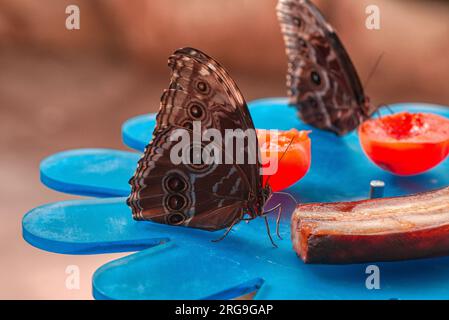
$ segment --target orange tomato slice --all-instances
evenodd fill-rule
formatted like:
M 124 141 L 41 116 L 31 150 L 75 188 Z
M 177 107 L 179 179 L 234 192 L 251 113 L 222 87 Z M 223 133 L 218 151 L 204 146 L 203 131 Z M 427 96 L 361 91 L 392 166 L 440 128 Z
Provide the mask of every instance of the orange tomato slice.
M 310 167 L 311 161 L 311 141 L 308 135 L 309 131 L 300 131 L 293 129 L 288 131 L 270 130 L 266 130 L 258 129 L 257 132 L 259 147 L 261 153 L 263 172 L 263 184 L 269 183 L 271 188 L 274 192 L 282 190 L 292 185 L 301 179 L 306 174 Z
M 398 175 L 414 175 L 422 173 L 436 166 L 444 160 L 449 155 L 449 119 L 434 114 L 426 113 L 417 113 L 413 114 L 406 112 L 396 114 L 382 117 L 378 119 L 371 119 L 364 122 L 359 128 L 359 138 L 363 149 L 367 156 L 377 165 L 385 170 Z

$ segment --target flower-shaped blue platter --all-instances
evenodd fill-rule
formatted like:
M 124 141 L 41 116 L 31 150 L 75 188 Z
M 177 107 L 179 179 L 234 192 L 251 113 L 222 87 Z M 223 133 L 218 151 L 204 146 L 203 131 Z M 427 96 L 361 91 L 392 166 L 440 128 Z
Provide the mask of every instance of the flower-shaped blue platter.
M 238 224 L 226 239 L 218 243 L 210 241 L 220 237 L 223 231 L 212 232 L 134 221 L 124 199 L 129 193 L 128 179 L 132 176 L 141 153 L 102 149 L 82 149 L 63 152 L 49 157 L 41 163 L 41 181 L 49 187 L 67 193 L 107 198 L 61 202 L 45 205 L 30 211 L 23 219 L 23 237 L 31 244 L 44 250 L 69 254 L 92 254 L 109 252 L 140 251 L 106 264 L 97 270 L 93 278 L 93 295 L 100 299 L 231 299 L 257 290 L 256 299 L 412 299 L 416 298 L 449 299 L 449 258 L 442 258 L 378 264 L 381 274 L 381 289 L 369 290 L 365 285 L 367 264 L 343 265 L 305 265 L 294 253 L 290 239 L 290 216 L 294 203 L 284 195 L 275 195 L 270 204 L 282 203 L 286 213 L 281 222 L 280 230 L 284 239 L 276 241 L 280 248 L 273 248 L 268 240 L 263 219 Z M 322 202 L 350 200 L 368 198 L 370 180 L 382 180 L 386 182 L 385 196 L 405 195 L 449 185 L 449 161 L 426 173 L 412 177 L 395 177 L 372 164 L 363 153 L 356 133 L 341 137 L 308 126 L 297 119 L 295 110 L 288 106 L 284 98 L 259 100 L 250 103 L 250 110 L 257 128 L 311 130 L 312 148 L 312 163 L 309 173 L 299 182 L 287 190 L 300 202 Z M 144 115 L 129 120 L 123 125 L 122 133 L 125 144 L 141 152 L 151 138 L 155 122 L 155 115 Z M 449 109 L 439 106 L 413 103 L 390 106 L 395 111 L 432 112 L 449 118 Z M 274 216 L 270 223 L 274 228 Z

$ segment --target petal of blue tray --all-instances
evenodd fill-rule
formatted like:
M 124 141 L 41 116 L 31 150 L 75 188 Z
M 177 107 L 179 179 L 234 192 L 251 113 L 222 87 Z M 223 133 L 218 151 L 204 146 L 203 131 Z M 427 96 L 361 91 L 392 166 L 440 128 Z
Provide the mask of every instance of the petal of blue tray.
M 33 209 L 24 216 L 22 222 L 23 237 L 29 243 L 34 246 L 47 251 L 69 254 L 92 254 L 112 252 L 135 251 L 162 243 L 168 240 L 166 233 L 151 230 L 151 225 L 147 223 L 138 223 L 131 218 L 131 213 L 125 202 L 126 198 L 111 198 L 107 199 L 80 200 L 60 202 L 49 204 Z
M 410 177 L 402 177 L 393 175 L 381 169 L 375 165 L 364 155 L 355 132 L 343 137 L 338 137 L 331 133 L 312 128 L 300 122 L 296 116 L 295 110 L 287 105 L 284 98 L 253 101 L 249 106 L 257 128 L 277 128 L 286 130 L 293 127 L 304 130 L 311 130 L 312 148 L 312 162 L 310 170 L 303 179 L 287 190 L 301 202 L 325 202 L 351 200 L 367 198 L 369 190 L 369 184 L 371 180 L 382 180 L 386 182 L 385 196 L 394 196 L 405 195 L 437 188 L 449 185 L 449 160 L 445 161 L 437 167 L 421 175 Z M 126 196 L 129 192 L 128 180 L 134 172 L 139 155 L 112 151 L 109 157 L 104 149 L 101 154 L 107 163 L 110 160 L 117 165 L 115 170 L 111 170 L 112 166 L 104 166 L 98 163 L 97 151 L 84 150 L 71 153 L 60 154 L 49 158 L 50 166 L 41 166 L 41 175 L 52 179 L 42 179 L 45 184 L 60 191 L 87 195 L 118 196 Z M 427 111 L 449 117 L 449 108 L 445 107 L 425 104 L 408 103 L 390 106 L 395 111 L 407 110 L 413 112 Z M 136 119 L 139 125 L 133 125 L 134 119 L 127 121 L 123 128 L 134 128 L 128 131 L 129 135 L 138 133 L 142 136 L 146 134 L 151 135 L 152 129 L 151 123 L 143 116 Z M 136 134 L 135 141 L 139 140 Z M 48 167 L 52 169 L 49 173 Z
M 71 194 L 83 195 L 99 197 L 108 197 L 127 196 L 131 190 L 128 181 L 133 174 L 141 154 L 134 152 L 130 152 L 106 149 L 80 149 L 67 151 L 55 154 L 43 160 L 40 165 L 40 175 L 42 183 L 52 189 Z
M 33 209 L 24 216 L 22 222 L 23 237 L 30 244 L 43 250 L 60 253 L 81 254 L 91 254 L 111 252 L 136 251 L 162 243 L 171 239 L 178 240 L 182 242 L 204 240 L 211 240 L 219 238 L 224 231 L 209 232 L 191 228 L 175 227 L 144 221 L 135 221 L 132 217 L 131 209 L 126 205 L 126 198 L 110 198 L 102 199 L 79 200 L 60 202 L 44 205 Z M 286 195 L 276 195 L 270 201 L 268 206 L 281 203 L 286 211 L 281 220 L 280 227 L 281 236 L 289 237 L 289 228 L 290 214 L 293 210 L 295 203 Z M 258 227 L 262 228 L 256 234 L 266 234 L 265 224 L 252 223 L 251 231 Z M 242 229 L 247 223 L 242 223 L 234 227 L 233 231 Z M 268 245 L 268 238 L 264 238 L 262 242 Z
M 134 117 L 126 121 L 122 126 L 122 139 L 125 145 L 129 147 L 138 151 L 143 151 L 151 139 L 152 135 L 156 122 L 156 114 L 148 114 Z
M 137 251 L 166 242 L 169 238 L 192 239 L 198 234 L 208 238 L 219 237 L 221 233 L 206 232 L 200 230 L 184 228 L 174 228 L 166 225 L 153 223 L 145 221 L 133 221 L 131 211 L 126 204 L 126 198 L 109 198 L 105 199 L 79 200 L 60 202 L 49 204 L 33 209 L 23 217 L 22 226 L 23 236 L 25 240 L 34 246 L 47 251 L 70 254 L 94 254 L 112 252 Z

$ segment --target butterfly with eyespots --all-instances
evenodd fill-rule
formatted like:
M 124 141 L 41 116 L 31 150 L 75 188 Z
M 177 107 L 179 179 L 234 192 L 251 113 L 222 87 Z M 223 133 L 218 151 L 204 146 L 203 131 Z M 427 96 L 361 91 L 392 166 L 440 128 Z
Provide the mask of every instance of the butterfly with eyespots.
M 303 121 L 320 129 L 331 131 L 338 135 L 343 135 L 352 131 L 360 124 L 371 116 L 378 108 L 371 105 L 365 94 L 354 65 L 334 30 L 326 20 L 316 6 L 310 0 L 279 0 L 277 7 L 277 13 L 285 43 L 288 62 L 287 82 L 289 103 L 296 106 Z
M 255 130 L 247 105 L 235 82 L 218 62 L 197 49 L 184 48 L 176 51 L 170 56 L 168 64 L 172 71 L 169 87 L 162 95 L 152 140 L 146 148 L 143 157 L 139 160 L 137 169 L 130 181 L 132 190 L 127 202 L 132 210 L 133 218 L 137 220 L 146 220 L 171 225 L 195 228 L 211 231 L 228 228 L 226 235 L 235 224 L 243 220 L 250 220 L 260 216 L 265 216 L 264 206 L 272 193 L 269 184 L 263 185 L 259 157 L 252 163 L 236 164 L 235 160 L 222 163 L 187 162 L 175 165 L 171 159 L 170 154 L 177 142 L 169 138 L 177 129 L 185 129 L 192 139 L 194 129 L 194 121 L 201 121 L 201 133 L 210 128 L 217 129 L 224 137 L 226 129 Z M 245 149 L 246 157 L 250 149 Z

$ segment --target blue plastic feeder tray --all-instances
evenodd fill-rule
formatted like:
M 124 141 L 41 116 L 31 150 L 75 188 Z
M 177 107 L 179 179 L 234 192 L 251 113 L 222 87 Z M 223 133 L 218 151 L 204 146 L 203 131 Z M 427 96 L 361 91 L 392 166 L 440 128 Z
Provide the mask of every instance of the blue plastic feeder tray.
M 108 263 L 98 269 L 93 278 L 93 292 L 97 299 L 231 299 L 256 290 L 255 299 L 449 299 L 449 258 L 442 258 L 378 264 L 381 274 L 381 290 L 368 290 L 365 285 L 367 264 L 341 265 L 306 265 L 294 253 L 290 239 L 290 216 L 286 213 L 281 222 L 281 234 L 285 240 L 277 240 L 278 248 L 273 248 L 268 239 L 262 218 L 238 224 L 226 239 L 218 243 L 209 241 L 219 237 L 224 231 L 212 232 L 134 221 L 123 197 L 129 194 L 128 180 L 132 176 L 141 153 L 101 149 L 85 149 L 59 153 L 44 160 L 41 165 L 41 181 L 49 187 L 62 192 L 108 198 L 62 202 L 42 206 L 29 212 L 23 219 L 23 236 L 33 246 L 53 252 L 73 254 L 91 254 L 108 252 L 139 251 L 126 257 Z M 250 110 L 257 128 L 286 130 L 293 128 L 312 131 L 312 163 L 309 173 L 299 182 L 287 190 L 300 202 L 321 202 L 363 199 L 368 197 L 371 180 L 381 180 L 385 182 L 384 196 L 406 195 L 449 185 L 449 160 L 423 175 L 411 177 L 396 177 L 376 167 L 363 153 L 356 132 L 342 137 L 307 126 L 298 120 L 295 109 L 287 106 L 285 99 L 266 99 L 250 102 Z M 154 115 L 132 118 L 123 125 L 122 133 L 125 144 L 141 152 L 151 138 L 155 122 Z M 449 117 L 449 108 L 432 105 L 410 103 L 390 106 L 393 111 L 430 112 Z M 272 199 L 272 204 L 280 202 L 292 209 L 293 205 L 287 197 L 278 195 Z M 271 222 L 274 230 L 274 216 Z

